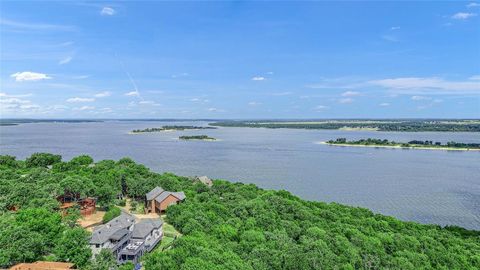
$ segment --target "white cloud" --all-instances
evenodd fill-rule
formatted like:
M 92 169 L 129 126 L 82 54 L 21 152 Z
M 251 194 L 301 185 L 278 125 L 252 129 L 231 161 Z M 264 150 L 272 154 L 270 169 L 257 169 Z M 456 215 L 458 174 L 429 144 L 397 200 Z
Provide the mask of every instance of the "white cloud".
M 59 61 L 58 64 L 61 65 L 69 63 L 73 58 L 69 56 Z
M 124 96 L 139 96 L 139 93 L 136 91 L 132 91 L 124 94 L 126 95 Z
M 468 8 L 480 7 L 480 4 L 475 2 L 473 2 L 468 4 L 465 6 Z
M 257 81 L 262 81 L 266 79 L 265 77 L 260 76 L 256 76 L 254 77 L 250 80 Z
M 398 26 L 394 26 L 390 28 L 391 31 L 398 30 L 402 28 Z
M 99 98 L 107 97 L 111 96 L 111 92 L 107 91 L 103 91 L 105 92 L 101 92 L 94 95 L 94 97 Z
M 42 31 L 72 31 L 76 29 L 74 26 L 62 25 L 45 24 L 41 23 L 28 23 L 10 20 L 2 18 L 0 18 L 0 25 L 1 25 L 21 30 Z
M 16 81 L 34 81 L 47 79 L 51 79 L 53 77 L 51 77 L 46 74 L 33 72 L 27 71 L 25 72 L 18 72 L 11 75 L 10 76 L 10 77 L 15 78 Z
M 138 104 L 141 105 L 148 105 L 159 106 L 161 105 L 153 101 L 149 101 L 143 100 L 141 101 L 139 101 Z
M 287 92 L 278 92 L 270 94 L 273 96 L 283 96 L 290 95 L 293 93 L 291 92 L 285 91 Z
M 428 100 L 432 99 L 430 97 L 420 96 L 412 96 L 411 99 L 412 100 L 417 101 Z
M 343 99 L 339 99 L 338 102 L 344 104 L 348 104 L 353 102 L 354 100 L 351 98 L 341 98 Z
M 463 12 L 459 12 L 451 16 L 452 19 L 460 20 L 464 20 L 468 19 L 477 15 L 478 14 L 472 13 Z
M 212 108 L 208 108 L 207 111 L 212 112 L 225 112 L 225 110 L 211 107 Z
M 12 95 L 2 92 L 0 92 L 0 97 L 9 97 L 18 98 L 29 97 L 33 95 L 31 93 L 25 94 Z
M 341 96 L 346 97 L 358 96 L 362 94 L 360 92 L 352 91 L 347 91 L 343 93 L 342 92 Z
M 23 99 L 3 93 L 0 93 L 0 105 L 0 113 L 3 114 L 13 114 L 11 115 L 26 114 L 37 113 L 41 107 L 33 103 L 29 100 Z
M 73 76 L 70 78 L 75 79 L 85 79 L 91 77 L 88 75 L 75 75 L 77 76 Z
M 96 108 L 92 106 L 81 106 L 83 107 L 79 107 L 73 108 L 73 110 L 84 111 L 93 110 Z
M 314 110 L 318 111 L 322 111 L 327 109 L 330 107 L 323 105 L 319 105 L 315 107 Z
M 102 15 L 107 16 L 111 16 L 115 14 L 116 12 L 113 8 L 109 7 L 103 7 L 103 8 L 100 13 Z
M 0 98 L 0 103 L 3 104 L 26 104 L 31 102 L 29 100 L 25 100 L 17 98 L 2 98 L 1 100 Z
M 87 98 L 73 97 L 75 98 L 70 98 L 66 100 L 67 102 L 71 103 L 88 102 L 93 102 L 96 100 L 93 98 Z
M 380 103 L 379 106 L 385 107 L 390 106 L 390 103 L 384 102 L 385 103 Z
M 267 72 L 266 73 L 266 74 L 271 75 L 273 75 L 275 73 L 271 71 Z
M 383 35 L 382 38 L 383 39 L 390 42 L 397 42 L 399 41 L 398 37 L 391 35 Z
M 250 106 L 257 106 L 262 104 L 262 103 L 254 101 L 252 101 L 247 104 Z
M 190 75 L 189 73 L 185 72 L 184 73 L 176 74 L 171 75 L 172 78 L 186 77 Z
M 460 94 L 471 93 L 478 94 L 480 91 L 480 82 L 476 81 L 449 81 L 441 78 L 433 77 L 428 77 L 424 78 L 418 77 L 405 77 L 401 78 L 395 78 L 367 81 L 368 84 L 374 85 L 390 89 L 390 91 L 406 94 L 422 93 L 437 94 Z
M 469 80 L 480 80 L 480 75 L 475 75 L 470 77 L 469 76 Z

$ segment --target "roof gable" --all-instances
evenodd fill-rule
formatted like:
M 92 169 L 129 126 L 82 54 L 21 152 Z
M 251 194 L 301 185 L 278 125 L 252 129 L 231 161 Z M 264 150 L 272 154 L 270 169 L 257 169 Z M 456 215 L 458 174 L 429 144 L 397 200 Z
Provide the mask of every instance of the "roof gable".
M 146 194 L 146 199 L 148 200 L 152 200 L 159 196 L 160 194 L 164 192 L 164 190 L 160 187 L 156 186 L 158 187 L 156 187 Z

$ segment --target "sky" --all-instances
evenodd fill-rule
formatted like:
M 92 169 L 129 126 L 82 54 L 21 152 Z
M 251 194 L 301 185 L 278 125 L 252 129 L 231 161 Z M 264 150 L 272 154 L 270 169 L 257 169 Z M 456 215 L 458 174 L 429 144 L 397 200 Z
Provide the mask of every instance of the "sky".
M 0 1 L 0 118 L 208 118 L 212 119 L 301 118 L 480 118 L 480 2 L 444 1 L 326 1 L 314 2 L 200 1 L 178 2 L 143 1 L 7 1 Z

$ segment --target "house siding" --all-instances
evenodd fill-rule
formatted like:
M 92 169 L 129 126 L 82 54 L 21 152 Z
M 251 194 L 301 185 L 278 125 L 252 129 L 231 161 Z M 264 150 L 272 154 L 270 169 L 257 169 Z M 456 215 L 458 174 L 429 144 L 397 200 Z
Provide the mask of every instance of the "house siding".
M 171 205 L 177 203 L 179 200 L 175 196 L 171 195 L 167 196 L 162 202 L 158 203 L 157 201 L 156 205 L 156 209 L 157 209 L 161 212 L 165 211 L 169 205 Z

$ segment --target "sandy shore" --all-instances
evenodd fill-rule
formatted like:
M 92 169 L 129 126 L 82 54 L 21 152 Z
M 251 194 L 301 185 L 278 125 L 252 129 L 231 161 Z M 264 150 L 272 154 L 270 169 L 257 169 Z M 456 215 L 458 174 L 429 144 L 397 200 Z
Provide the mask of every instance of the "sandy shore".
M 480 151 L 480 149 L 460 148 L 437 147 L 432 147 L 412 146 L 406 147 L 397 145 L 393 146 L 387 145 L 370 145 L 348 144 L 339 144 L 323 142 L 317 142 L 317 144 L 324 144 L 333 146 L 348 147 L 360 147 L 381 148 L 402 149 L 407 149 L 428 150 L 433 150 L 454 151 Z

